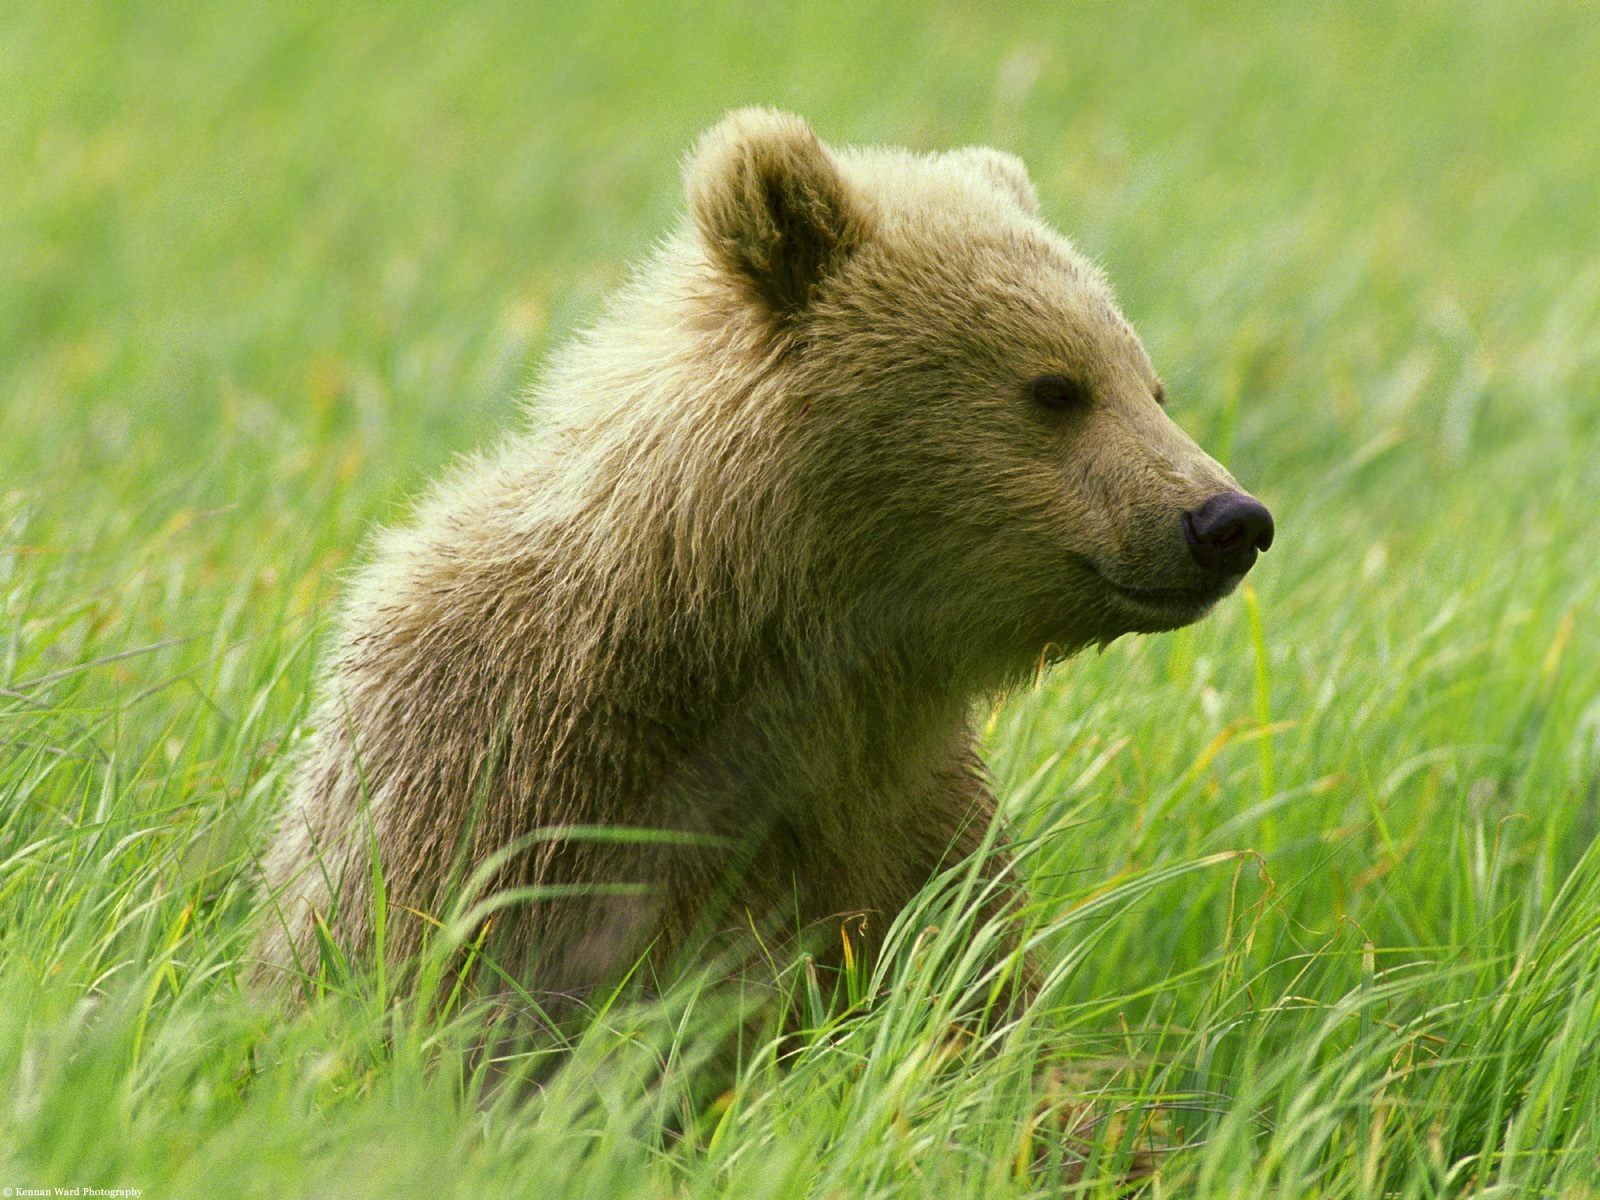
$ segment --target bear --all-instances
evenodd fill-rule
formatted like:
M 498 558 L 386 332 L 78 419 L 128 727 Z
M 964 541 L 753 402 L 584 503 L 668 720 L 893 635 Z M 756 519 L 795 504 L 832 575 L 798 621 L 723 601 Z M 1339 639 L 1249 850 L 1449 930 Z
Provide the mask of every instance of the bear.
M 450 913 L 471 912 L 499 969 L 549 1013 L 574 1012 L 628 976 L 668 979 L 719 937 L 818 937 L 819 955 L 872 957 L 892 920 L 943 867 L 977 861 L 997 807 L 974 737 L 974 707 L 1084 648 L 1193 623 L 1234 588 L 1274 538 L 1272 515 L 1167 417 L 1164 388 L 1102 273 L 1045 221 L 1022 161 L 989 147 L 932 153 L 825 145 L 801 117 L 755 107 L 732 112 L 702 136 L 685 163 L 686 219 L 588 330 L 555 354 L 533 391 L 524 428 L 451 468 L 400 524 L 379 533 L 349 587 L 264 867 L 274 913 L 260 936 L 258 975 L 308 982 L 331 941 L 354 961 L 413 964 Z M 1004 855 L 978 867 L 999 881 Z

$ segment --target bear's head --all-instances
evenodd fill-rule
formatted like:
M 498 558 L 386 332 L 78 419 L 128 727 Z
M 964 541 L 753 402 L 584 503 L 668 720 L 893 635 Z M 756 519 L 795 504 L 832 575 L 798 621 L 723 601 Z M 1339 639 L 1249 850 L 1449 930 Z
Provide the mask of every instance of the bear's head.
M 1133 632 L 1166 630 L 1196 620 L 1236 586 L 1274 536 L 1271 515 L 1167 416 L 1163 385 L 1099 271 L 1038 217 L 1038 201 L 1022 162 L 1002 152 L 972 148 L 941 154 L 827 147 L 799 117 L 751 108 L 731 114 L 703 138 L 686 169 L 690 217 L 720 335 L 758 347 L 761 379 L 748 390 L 769 407 L 763 422 L 784 439 L 793 509 L 814 527 L 793 533 L 800 545 L 825 547 L 830 580 L 854 595 L 865 619 L 920 628 L 931 639 L 1020 666 Z

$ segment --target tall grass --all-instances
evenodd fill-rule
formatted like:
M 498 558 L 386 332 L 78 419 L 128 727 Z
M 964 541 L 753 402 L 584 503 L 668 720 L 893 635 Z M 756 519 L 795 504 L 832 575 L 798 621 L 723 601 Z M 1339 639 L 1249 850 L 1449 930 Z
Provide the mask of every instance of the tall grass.
M 464 8 L 25 4 L 0 11 L 0 1101 L 0 1186 L 128 1187 L 163 1195 L 957 1196 L 1120 1195 L 1136 1175 L 1158 1196 L 1593 1196 L 1600 1192 L 1600 575 L 1600 255 L 1593 236 L 1600 15 L 1581 5 L 900 6 L 564 7 L 483 3 Z M 811 1003 L 812 1034 L 795 1042 L 750 1034 L 725 1092 L 693 1094 L 729 1020 L 720 991 L 690 979 L 657 1007 L 608 1007 L 560 1058 L 484 1056 L 485 1005 L 441 1011 L 357 974 L 306 1007 L 279 1008 L 246 990 L 258 854 L 341 572 L 363 536 L 448 457 L 516 419 L 516 397 L 549 345 L 579 325 L 679 210 L 676 154 L 725 107 L 754 101 L 794 107 L 834 140 L 1003 144 L 1029 161 L 1049 215 L 1106 266 L 1167 381 L 1175 415 L 1275 509 L 1281 534 L 1245 593 L 1197 629 L 1125 642 L 1059 670 L 985 714 L 986 742 L 1034 902 L 1020 923 L 1047 968 L 1039 1005 L 980 1027 L 965 1018 L 1004 990 L 961 875 L 931 886 L 841 1015 Z

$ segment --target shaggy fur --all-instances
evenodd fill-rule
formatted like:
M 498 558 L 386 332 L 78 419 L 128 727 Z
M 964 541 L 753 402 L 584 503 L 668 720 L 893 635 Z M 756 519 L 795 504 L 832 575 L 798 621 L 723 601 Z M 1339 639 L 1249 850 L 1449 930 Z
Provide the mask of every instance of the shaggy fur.
M 968 725 L 972 701 L 1086 645 L 1195 620 L 1237 581 L 1204 572 L 1186 548 L 1182 514 L 1237 485 L 1164 415 L 1155 373 L 1099 273 L 1041 221 L 1023 164 L 987 148 L 936 155 L 823 146 L 801 119 L 763 109 L 734 112 L 703 137 L 686 168 L 689 220 L 593 328 L 557 357 L 535 398 L 531 427 L 438 483 L 405 525 L 382 533 L 344 603 L 342 629 L 265 872 L 282 917 L 262 938 L 264 967 L 291 975 L 316 963 L 315 918 L 357 957 L 373 949 L 370 849 L 379 853 L 388 900 L 387 954 L 398 963 L 415 953 L 429 925 L 405 912 L 443 915 L 473 868 L 502 853 L 485 889 L 546 888 L 496 915 L 498 960 L 545 999 L 583 998 L 643 957 L 665 971 L 714 930 L 763 923 L 794 930 L 865 913 L 867 951 L 932 872 L 975 850 L 994 811 Z M 574 825 L 670 830 L 679 840 L 649 845 L 572 835 Z M 1070 377 L 1085 398 L 1065 408 L 1038 404 L 1030 380 Z

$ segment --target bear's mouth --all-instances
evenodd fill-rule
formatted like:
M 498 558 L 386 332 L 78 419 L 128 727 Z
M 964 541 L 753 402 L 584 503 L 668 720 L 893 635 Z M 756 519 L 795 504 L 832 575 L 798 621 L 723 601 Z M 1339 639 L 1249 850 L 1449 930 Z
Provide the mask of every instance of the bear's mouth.
M 1087 564 L 1094 575 L 1124 606 L 1136 610 L 1143 622 L 1158 622 L 1161 628 L 1175 628 L 1201 618 L 1220 600 L 1234 590 L 1243 575 L 1207 582 L 1204 586 L 1156 588 L 1138 587 L 1121 583 L 1093 564 Z

